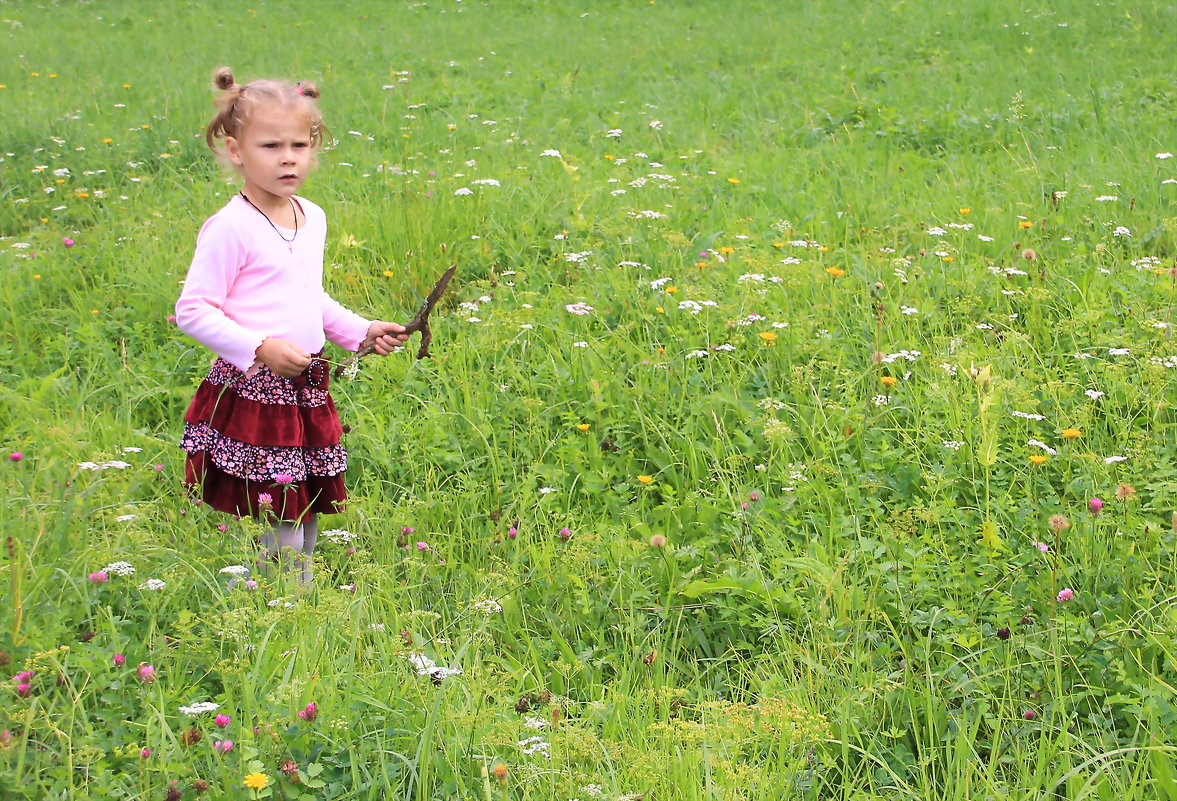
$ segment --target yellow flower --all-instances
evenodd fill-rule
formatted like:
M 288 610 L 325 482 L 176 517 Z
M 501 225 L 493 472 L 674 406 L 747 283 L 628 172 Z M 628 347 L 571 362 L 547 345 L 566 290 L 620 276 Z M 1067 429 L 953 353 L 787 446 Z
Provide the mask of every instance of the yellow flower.
M 702 260 L 695 263 L 695 266 L 700 269 L 707 267 L 708 263 Z
M 590 424 L 583 423 L 576 426 L 582 432 L 590 430 Z
M 779 242 L 774 242 L 772 243 L 774 248 L 778 248 L 779 249 L 784 247 L 784 243 L 777 241 Z
M 675 286 L 668 286 L 664 291 L 669 294 L 675 294 L 680 290 Z
M 963 215 L 967 215 L 967 214 L 971 213 L 972 209 L 968 207 L 962 207 L 959 209 L 959 213 Z
M 1062 436 L 1069 439 L 1073 439 L 1079 437 L 1081 434 L 1080 430 L 1073 428 L 1068 428 L 1061 431 Z
M 648 475 L 638 475 L 637 480 L 644 485 L 649 485 L 654 481 L 653 477 Z
M 603 158 L 612 162 L 615 158 L 613 155 L 609 154 L 605 154 Z
M 1035 465 L 1040 465 L 1047 461 L 1048 456 L 1041 454 L 1032 454 L 1029 458 L 1030 462 Z
M 389 278 L 393 277 L 394 273 L 392 271 L 388 270 L 384 270 L 383 273 L 384 276 Z
M 829 247 L 823 245 L 819 247 L 819 251 L 823 253 L 828 251 Z
M 776 341 L 778 337 L 776 333 L 771 331 L 759 332 L 758 336 L 766 342 L 771 343 Z
M 452 123 L 447 125 L 447 129 L 452 131 L 457 129 L 457 125 Z
M 109 144 L 113 142 L 113 139 L 109 137 L 102 139 L 103 144 Z
M 29 74 L 33 77 L 39 77 L 41 73 L 37 72 L 32 72 Z
M 146 129 L 150 129 L 151 126 L 148 124 L 142 124 L 139 128 L 146 130 Z
M 950 263 L 954 261 L 954 257 L 952 256 L 947 256 L 942 258 L 945 263 Z
M 75 192 L 75 197 L 82 199 L 90 198 L 90 194 L 88 192 L 84 192 L 78 191 L 80 192 Z
M 1019 221 L 1019 227 L 1023 229 L 1029 229 L 1033 227 L 1033 222 L 1027 220 Z
M 664 308 L 660 306 L 655 308 L 655 311 L 660 314 L 665 312 Z
M 826 268 L 826 272 L 835 277 L 840 277 L 845 274 L 845 270 L 835 267 Z
M 725 246 L 719 249 L 720 255 L 726 255 L 734 253 L 735 249 L 733 247 Z
M 131 88 L 131 84 L 127 83 L 122 84 L 122 88 Z
M 730 177 L 726 180 L 730 183 L 734 185 L 740 183 L 740 179 L 732 177 Z
M 250 789 L 260 790 L 265 788 L 268 784 L 270 780 L 266 774 L 262 773 L 252 773 L 245 776 L 243 780 L 243 784 Z
M 883 385 L 889 387 L 894 385 L 898 383 L 898 378 L 893 376 L 885 375 L 880 378 Z
M 0 89 L 5 89 L 8 87 L 4 84 L 0 84 Z

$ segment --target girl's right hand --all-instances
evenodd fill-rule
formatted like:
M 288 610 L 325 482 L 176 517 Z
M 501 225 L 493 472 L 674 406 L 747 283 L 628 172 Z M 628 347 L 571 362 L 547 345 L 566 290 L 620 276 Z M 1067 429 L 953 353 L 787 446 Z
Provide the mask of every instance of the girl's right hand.
M 294 378 L 307 369 L 311 363 L 312 358 L 294 343 L 285 339 L 273 337 L 267 337 L 256 351 L 257 358 L 274 373 L 287 378 Z

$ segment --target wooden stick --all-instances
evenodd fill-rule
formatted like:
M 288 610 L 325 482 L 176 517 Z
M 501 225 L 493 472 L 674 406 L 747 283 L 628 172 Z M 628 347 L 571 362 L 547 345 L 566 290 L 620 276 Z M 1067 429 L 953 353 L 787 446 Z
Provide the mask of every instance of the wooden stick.
M 432 333 L 428 319 L 430 313 L 437 302 L 442 296 L 456 271 L 457 265 L 452 265 L 445 272 L 435 285 L 412 320 L 404 326 L 405 334 L 421 333 L 421 343 L 417 355 L 418 359 L 430 357 L 429 348 L 432 338 Z M 334 371 L 334 377 L 339 378 L 346 369 L 361 358 L 374 352 L 374 345 L 370 345 L 361 349 L 338 365 Z

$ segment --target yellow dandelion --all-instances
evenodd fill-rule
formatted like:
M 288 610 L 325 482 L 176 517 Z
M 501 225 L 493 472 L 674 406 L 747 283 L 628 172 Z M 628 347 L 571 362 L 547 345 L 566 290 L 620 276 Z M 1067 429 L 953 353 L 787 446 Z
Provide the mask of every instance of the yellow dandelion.
M 1081 434 L 1080 430 L 1075 428 L 1068 428 L 1061 431 L 1062 436 L 1068 439 L 1073 439 L 1079 437 Z
M 583 423 L 577 425 L 576 428 L 583 432 L 590 430 L 590 424 Z
M 410 138 L 410 134 L 406 133 L 403 133 L 402 136 L 403 139 L 407 139 Z
M 664 308 L 659 306 L 655 308 L 655 311 L 660 314 L 664 313 L 665 312 Z
M 735 248 L 728 246 L 724 246 L 719 249 L 720 255 L 728 255 L 735 252 Z
M 758 336 L 767 343 L 771 343 L 777 341 L 778 336 L 775 332 L 769 331 L 759 332 Z
M 947 256 L 943 257 L 943 261 L 946 263 L 950 263 L 954 261 L 954 257 L 950 255 L 951 256 Z
M 734 185 L 740 183 L 740 179 L 733 177 L 729 177 L 727 180 L 729 183 Z
M 819 247 L 819 252 L 826 252 L 830 249 L 826 246 L 823 245 Z
M 648 485 L 652 483 L 655 479 L 651 476 L 642 474 L 637 476 L 637 480 L 644 485 Z
M 664 355 L 666 351 L 664 347 L 658 347 L 656 352 L 660 355 Z
M 840 277 L 845 274 L 845 270 L 837 267 L 830 267 L 826 268 L 826 272 L 835 277 Z
M 41 274 L 34 274 L 32 277 L 35 279 L 39 279 L 41 278 Z
M 33 77 L 40 77 L 40 73 L 38 72 L 32 72 L 29 74 Z
M 959 213 L 963 215 L 967 215 L 973 210 L 969 207 L 959 207 Z
M 394 275 L 392 271 L 388 270 L 384 270 L 383 275 L 390 278 Z
M 695 266 L 700 269 L 702 269 L 708 266 L 707 262 L 703 260 L 695 262 Z
M 665 290 L 666 294 L 675 294 L 680 290 L 675 286 L 667 286 Z
M 59 178 L 54 180 L 56 184 L 63 184 L 65 181 L 65 179 Z
M 148 124 L 141 124 L 140 128 L 145 130 L 150 129 L 151 126 Z
M 58 77 L 59 76 L 55 73 L 51 73 L 48 77 L 52 79 L 54 79 Z
M 605 160 L 613 161 L 615 158 L 613 155 L 609 154 L 605 154 L 604 157 Z
M 452 123 L 447 125 L 447 129 L 451 131 L 456 130 L 457 126 L 457 125 Z
M 93 315 L 97 315 L 100 313 L 98 309 L 91 309 L 92 316 Z
M 127 83 L 122 84 L 122 88 L 131 88 L 131 84 Z
M 893 386 L 898 383 L 898 378 L 894 376 L 885 375 L 880 378 L 882 384 L 888 387 Z
M 772 247 L 779 249 L 784 247 L 784 243 L 782 242 L 777 241 L 772 243 Z
M 245 775 L 242 783 L 248 788 L 256 790 L 264 789 L 269 783 L 270 779 L 266 774 L 258 772 Z
M 1035 465 L 1040 465 L 1046 462 L 1048 458 L 1046 455 L 1040 454 L 1032 454 L 1029 458 L 1030 462 Z
M 5 89 L 8 87 L 4 84 L 0 84 L 0 90 Z
M 107 137 L 102 140 L 103 145 L 104 144 L 109 144 L 113 142 L 113 138 Z
M 80 192 L 75 192 L 75 196 L 80 199 L 85 199 L 90 197 L 90 193 L 84 192 L 78 191 Z
M 1018 222 L 1021 229 L 1029 229 L 1033 227 L 1033 221 L 1023 220 Z

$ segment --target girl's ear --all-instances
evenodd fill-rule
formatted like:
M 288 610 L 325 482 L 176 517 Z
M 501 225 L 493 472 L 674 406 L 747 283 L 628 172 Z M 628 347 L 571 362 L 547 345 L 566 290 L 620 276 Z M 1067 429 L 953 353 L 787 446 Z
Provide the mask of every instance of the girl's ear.
M 242 166 L 242 159 L 240 151 L 240 145 L 237 139 L 231 136 L 225 136 L 225 143 L 226 155 L 233 164 L 239 167 Z

